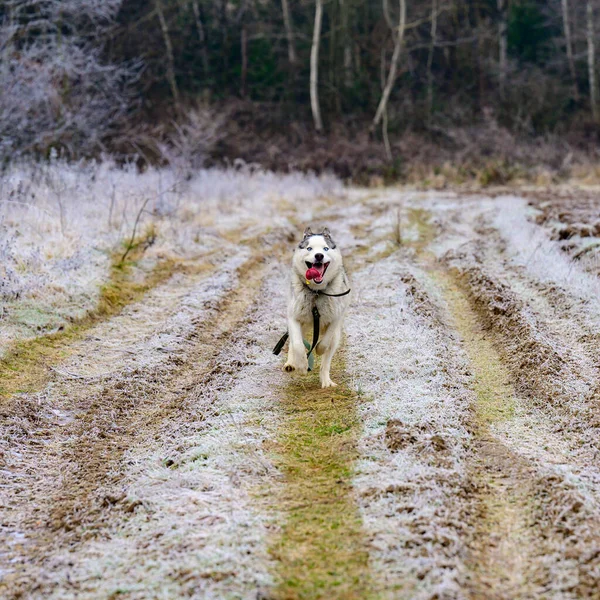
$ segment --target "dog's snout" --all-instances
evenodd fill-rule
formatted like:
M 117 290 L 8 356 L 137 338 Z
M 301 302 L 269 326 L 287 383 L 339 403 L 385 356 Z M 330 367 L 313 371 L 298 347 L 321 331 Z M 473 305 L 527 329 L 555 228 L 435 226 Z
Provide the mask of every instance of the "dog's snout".
M 315 262 L 322 262 L 324 258 L 324 256 L 322 253 L 318 253 L 316 254 L 315 255 Z

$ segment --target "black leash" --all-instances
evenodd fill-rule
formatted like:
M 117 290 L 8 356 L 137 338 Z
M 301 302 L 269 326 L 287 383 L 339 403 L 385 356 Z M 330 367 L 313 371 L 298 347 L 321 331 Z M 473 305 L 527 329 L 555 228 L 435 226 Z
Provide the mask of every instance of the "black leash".
M 320 314 L 318 309 L 315 305 L 312 310 L 313 320 L 313 340 L 312 345 L 310 349 L 307 354 L 307 359 L 309 359 L 317 343 L 318 343 L 320 326 Z M 286 331 L 273 350 L 273 354 L 279 355 L 290 334 Z M 310 366 L 307 371 L 311 371 Z
M 316 306 L 312 308 L 313 322 L 313 340 L 312 345 L 310 349 L 307 354 L 307 358 L 309 358 L 315 347 L 318 341 L 319 337 L 320 315 L 318 308 Z
M 319 340 L 320 323 L 320 314 L 318 309 L 315 305 L 312 310 L 313 320 L 313 340 L 312 345 L 307 354 L 307 358 L 309 358 Z M 286 331 L 273 350 L 273 354 L 279 355 L 290 334 Z M 316 295 L 323 295 L 331 297 L 341 297 L 350 293 L 351 289 L 339 294 L 328 294 L 323 291 L 308 289 Z
M 273 350 L 273 354 L 278 355 L 279 355 L 289 336 L 289 333 L 286 331 Z

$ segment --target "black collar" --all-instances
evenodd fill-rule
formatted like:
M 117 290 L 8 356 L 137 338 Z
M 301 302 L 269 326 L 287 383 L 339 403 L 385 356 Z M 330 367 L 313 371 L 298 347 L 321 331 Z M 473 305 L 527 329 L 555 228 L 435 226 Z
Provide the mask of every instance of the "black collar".
M 344 292 L 343 293 L 335 294 L 329 294 L 323 291 L 315 289 L 313 289 L 304 284 L 307 289 L 312 293 L 318 296 L 318 295 L 322 295 L 330 297 L 341 297 L 346 295 L 350 293 L 351 289 L 350 288 Z

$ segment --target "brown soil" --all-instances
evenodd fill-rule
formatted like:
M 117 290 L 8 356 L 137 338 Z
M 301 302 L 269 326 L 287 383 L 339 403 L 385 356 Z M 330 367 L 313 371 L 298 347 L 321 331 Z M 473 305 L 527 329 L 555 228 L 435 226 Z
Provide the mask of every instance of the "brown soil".
M 20 528 L 29 531 L 28 541 L 19 550 L 29 563 L 41 568 L 57 544 L 75 544 L 97 536 L 110 521 L 112 512 L 116 510 L 131 513 L 138 504 L 129 502 L 121 482 L 124 451 L 156 435 L 165 422 L 186 421 L 186 404 L 193 400 L 193 390 L 197 385 L 204 386 L 220 371 L 219 355 L 243 320 L 248 309 L 256 299 L 266 267 L 264 261 L 267 257 L 261 249 L 238 268 L 239 284 L 220 301 L 210 306 L 207 321 L 199 321 L 186 344 L 185 356 L 173 355 L 153 371 L 135 370 L 125 377 L 98 383 L 87 381 L 70 381 L 64 392 L 70 394 L 63 408 L 64 414 L 73 413 L 57 428 L 49 429 L 46 421 L 40 421 L 37 407 L 30 402 L 17 402 L 12 406 L 11 417 L 16 421 L 27 423 L 24 442 L 30 453 L 44 452 L 39 458 L 40 471 L 37 475 L 37 486 L 16 501 L 23 511 L 20 516 Z M 24 569 L 6 577 L 0 582 L 0 592 L 7 598 L 20 598 L 51 583 L 33 578 L 24 562 Z M 275 243 L 269 250 L 275 257 L 283 248 Z
M 423 523 L 410 523 L 398 534 L 392 560 L 438 552 L 455 578 L 455 592 L 432 592 L 437 598 L 598 598 L 600 495 L 592 463 L 598 452 L 598 363 L 594 353 L 598 335 L 568 300 L 568 292 L 538 288 L 519 269 L 511 269 L 507 281 L 487 269 L 493 258 L 456 252 L 445 260 L 435 259 L 430 248 L 444 228 L 431 223 L 429 213 L 415 206 L 391 205 L 418 239 L 411 241 L 394 230 L 383 235 L 368 223 L 384 216 L 390 206 L 376 201 L 348 227 L 358 239 L 351 264 L 356 268 L 386 260 L 405 261 L 410 268 L 394 271 L 406 289 L 406 307 L 419 327 L 435 328 L 457 343 L 470 374 L 443 381 L 462 390 L 462 399 L 474 399 L 464 418 L 468 431 L 459 443 L 443 425 L 411 421 L 410 415 L 384 420 L 379 440 L 389 459 L 401 463 L 411 452 L 421 456 L 425 495 L 444 477 L 454 478 L 459 493 L 442 501 L 432 518 L 443 520 L 447 529 L 432 536 Z M 0 592 L 5 598 L 47 597 L 64 591 L 52 576 L 56 557 L 68 549 L 72 557 L 89 540 L 101 540 L 112 524 L 139 514 L 141 504 L 127 495 L 127 450 L 173 435 L 176 447 L 177 433 L 204 416 L 195 404 L 199 397 L 230 384 L 251 359 L 245 350 L 232 357 L 228 350 L 235 342 L 250 347 L 246 326 L 258 318 L 262 285 L 273 267 L 268 261 L 289 253 L 288 232 L 283 229 L 235 240 L 248 258 L 238 265 L 224 294 L 207 302 L 175 349 L 167 347 L 163 359 L 103 375 L 87 375 L 61 370 L 60 358 L 97 350 L 95 335 L 102 336 L 101 319 L 74 337 L 57 339 L 41 368 L 32 358 L 4 378 L 10 383 L 2 409 L 8 452 L 0 457 L 11 495 L 2 507 L 6 529 L 27 533 L 0 557 L 11 561 L 9 573 L 0 580 Z M 257 423 L 266 465 L 277 473 L 271 485 L 255 490 L 255 501 L 274 515 L 269 548 L 274 584 L 256 590 L 257 597 L 278 599 L 399 597 L 400 584 L 374 578 L 370 553 L 379 541 L 369 536 L 352 488 L 363 435 L 359 403 L 372 401 L 346 384 L 334 390 L 319 390 L 314 374 L 276 389 L 275 425 L 261 427 L 263 414 L 251 414 L 237 427 Z M 424 498 L 412 496 L 417 488 L 412 481 L 383 482 L 373 493 L 372 503 L 381 502 L 384 511 L 411 513 Z M 206 265 L 183 272 L 188 287 L 208 286 L 218 270 Z M 482 229 L 471 232 L 479 246 L 486 245 L 501 258 L 505 249 L 492 231 Z M 335 203 L 324 201 L 318 213 L 343 226 L 346 217 Z M 409 593 L 417 595 L 429 572 L 420 566 Z M 520 428 L 525 423 L 534 427 L 546 456 Z M 582 330 L 556 344 L 557 334 L 571 323 Z M 221 582 L 236 575 L 216 570 L 205 577 Z M 187 572 L 182 565 L 181 576 L 195 582 L 206 575 Z M 344 381 L 344 355 L 340 352 L 335 369 Z M 574 400 L 570 381 L 589 392 Z M 460 208 L 446 222 L 461 223 Z M 164 466 L 177 468 L 176 460 L 166 455 Z M 454 357 L 448 356 L 446 370 L 457 369 Z M 543 300 L 528 304 L 527 294 L 538 294 Z M 462 445 L 455 457 L 449 450 Z M 14 393 L 24 386 L 30 393 Z M 470 390 L 463 384 L 470 376 Z

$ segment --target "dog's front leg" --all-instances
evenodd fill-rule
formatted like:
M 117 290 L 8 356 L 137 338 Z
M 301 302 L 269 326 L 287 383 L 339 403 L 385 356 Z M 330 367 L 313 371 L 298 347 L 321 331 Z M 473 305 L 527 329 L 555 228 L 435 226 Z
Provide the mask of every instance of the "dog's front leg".
M 338 385 L 330 379 L 330 369 L 333 356 L 339 345 L 341 337 L 341 324 L 337 323 L 333 323 L 327 331 L 321 343 L 322 358 L 320 372 L 321 388 L 334 387 Z
M 288 372 L 297 371 L 304 374 L 308 371 L 308 362 L 303 341 L 301 324 L 293 318 L 288 318 L 288 324 L 289 342 L 287 363 L 284 366 L 284 370 Z

